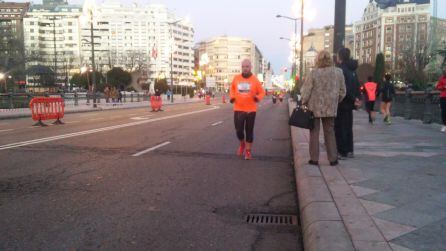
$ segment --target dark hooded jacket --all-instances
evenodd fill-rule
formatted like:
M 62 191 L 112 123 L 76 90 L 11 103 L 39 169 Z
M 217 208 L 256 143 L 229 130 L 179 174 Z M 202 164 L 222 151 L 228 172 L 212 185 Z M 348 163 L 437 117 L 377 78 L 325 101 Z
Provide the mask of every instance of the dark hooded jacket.
M 390 81 L 385 81 L 382 87 L 383 88 L 380 88 L 378 95 L 381 95 L 381 98 L 383 102 L 391 102 L 395 96 L 396 95 L 394 86 L 393 85 Z
M 358 61 L 352 59 L 337 66 L 342 69 L 344 75 L 346 88 L 346 95 L 339 105 L 339 109 L 352 110 L 356 108 L 354 104 L 356 99 L 360 97 L 360 84 L 356 72 L 357 67 L 358 69 Z

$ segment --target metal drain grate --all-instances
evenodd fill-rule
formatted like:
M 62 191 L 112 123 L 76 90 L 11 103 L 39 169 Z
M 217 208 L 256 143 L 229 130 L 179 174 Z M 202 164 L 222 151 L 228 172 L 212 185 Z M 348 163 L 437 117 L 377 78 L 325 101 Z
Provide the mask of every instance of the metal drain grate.
M 262 214 L 248 214 L 245 219 L 246 223 L 250 224 L 263 225 L 284 225 L 286 226 L 297 225 L 297 216 L 293 215 L 284 215 Z

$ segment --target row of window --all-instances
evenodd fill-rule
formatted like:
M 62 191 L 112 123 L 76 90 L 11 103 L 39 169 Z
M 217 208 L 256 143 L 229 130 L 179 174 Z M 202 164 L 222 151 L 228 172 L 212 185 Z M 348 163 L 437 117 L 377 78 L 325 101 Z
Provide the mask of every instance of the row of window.
M 17 12 L 21 12 L 23 10 L 19 9 L 0 9 L 0 13 L 4 12 L 3 13 Z
M 10 14 L 0 14 L 0 17 L 7 18 L 20 18 L 20 15 Z

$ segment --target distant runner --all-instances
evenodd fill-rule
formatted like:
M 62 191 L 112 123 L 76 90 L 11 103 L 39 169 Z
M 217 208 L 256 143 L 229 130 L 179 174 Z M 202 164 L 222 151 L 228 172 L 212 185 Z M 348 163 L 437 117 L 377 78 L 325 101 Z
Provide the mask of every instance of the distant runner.
M 234 121 L 237 137 L 241 141 L 237 153 L 240 157 L 245 153 L 245 159 L 248 160 L 252 159 L 251 151 L 254 135 L 254 127 L 257 108 L 257 103 L 263 99 L 265 92 L 260 82 L 255 75 L 253 75 L 251 71 L 252 67 L 250 60 L 246 59 L 242 62 L 242 74 L 235 76 L 231 85 L 230 94 L 230 101 L 234 106 Z
M 361 87 L 361 89 L 364 94 L 366 101 L 366 110 L 369 116 L 369 123 L 372 124 L 375 120 L 375 113 L 374 108 L 377 94 L 379 90 L 378 89 L 378 84 L 374 82 L 373 81 L 373 77 L 369 76 L 368 78 L 368 82 L 364 84 L 362 89 Z

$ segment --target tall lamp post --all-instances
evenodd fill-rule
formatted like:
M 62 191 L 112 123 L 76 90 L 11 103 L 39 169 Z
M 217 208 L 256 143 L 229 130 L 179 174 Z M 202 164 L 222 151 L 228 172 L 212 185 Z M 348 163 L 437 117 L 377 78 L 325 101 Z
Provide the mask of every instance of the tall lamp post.
M 183 20 L 181 19 L 180 19 L 173 22 L 167 22 L 170 28 L 170 33 L 172 41 L 171 47 L 170 50 L 170 73 L 171 85 L 170 83 L 172 95 L 171 96 L 171 103 L 175 102 L 174 101 L 173 85 L 173 53 L 175 40 L 173 34 L 173 26 Z
M 288 19 L 292 21 L 294 21 L 295 31 L 295 35 L 297 35 L 297 23 L 300 19 L 301 23 L 301 28 L 300 41 L 301 45 L 300 56 L 299 78 L 302 78 L 303 72 L 303 44 L 304 40 L 303 29 L 303 14 L 304 4 L 304 0 L 302 0 L 302 8 L 301 17 L 297 18 L 290 17 L 288 16 L 278 15 L 275 17 L 279 18 L 283 18 Z M 295 43 L 294 47 L 296 51 L 297 49 L 297 39 L 295 39 Z M 297 60 L 295 60 L 295 64 L 297 68 Z
M 94 23 L 93 6 L 89 6 L 85 8 L 87 8 L 88 14 L 85 14 L 84 17 L 87 16 L 86 18 L 89 18 L 90 24 L 90 37 L 91 55 L 91 67 L 90 71 L 92 72 L 91 77 L 92 86 L 93 98 L 93 107 L 97 109 L 96 90 L 96 71 L 95 58 L 94 37 Z M 89 42 L 85 39 L 82 40 L 87 42 Z
M 56 36 L 56 16 L 54 15 L 51 20 L 52 20 L 53 28 L 53 41 L 54 59 L 54 81 L 57 85 L 57 57 Z
M 336 0 L 335 2 L 334 35 L 333 53 L 337 58 L 337 54 L 340 48 L 344 47 L 345 34 L 346 12 L 346 0 Z
M 294 47 L 293 52 L 293 62 L 295 67 L 297 67 L 297 48 Z M 286 40 L 292 42 L 292 39 L 284 37 L 280 37 L 280 40 Z

